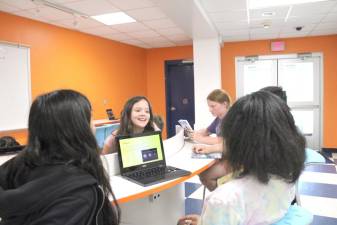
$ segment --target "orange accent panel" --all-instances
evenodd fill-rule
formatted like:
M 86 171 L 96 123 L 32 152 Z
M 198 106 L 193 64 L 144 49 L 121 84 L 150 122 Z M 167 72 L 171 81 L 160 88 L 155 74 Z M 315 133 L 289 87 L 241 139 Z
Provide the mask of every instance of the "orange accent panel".
M 147 88 L 148 86 L 147 93 L 148 97 L 152 104 L 154 113 L 161 115 L 164 121 L 166 122 L 166 108 L 165 85 L 165 60 L 172 60 L 193 59 L 193 46 L 183 46 L 181 47 L 162 48 L 154 49 L 149 49 L 146 54 L 147 60 Z M 163 136 L 166 137 L 166 125 L 164 128 Z
M 271 40 L 225 43 L 221 50 L 222 78 L 222 87 L 227 90 L 234 99 L 236 95 L 235 82 L 235 57 L 238 56 L 259 55 L 286 54 L 306 52 L 319 52 L 323 53 L 323 62 L 324 60 L 323 71 L 324 76 L 323 81 L 323 147 L 337 147 L 337 137 L 336 133 L 337 121 L 334 116 L 337 115 L 337 103 L 336 105 L 337 91 L 336 85 L 337 83 L 337 69 L 336 65 L 337 53 L 337 35 L 333 35 L 329 36 L 323 36 L 299 38 L 280 39 L 285 42 L 286 50 L 281 52 L 271 52 L 270 49 Z
M 0 40 L 4 41 L 17 43 L 30 46 L 32 99 L 43 93 L 62 88 L 67 88 L 79 91 L 86 95 L 92 103 L 94 119 L 98 119 L 107 118 L 105 108 L 112 108 L 118 117 L 126 100 L 135 95 L 146 95 L 147 90 L 146 73 L 146 51 L 145 49 L 124 44 L 110 40 L 72 30 L 67 29 L 5 13 L 0 12 Z M 19 140 L 24 145 L 27 139 L 27 132 L 8 132 Z
M 143 192 L 119 199 L 118 198 L 118 203 L 123 203 L 135 200 L 149 196 L 149 195 L 163 191 L 179 184 L 183 182 L 196 175 L 198 175 L 209 168 L 211 166 L 215 163 L 215 160 L 213 160 L 207 165 L 192 173 L 191 175 L 182 177 L 171 181 L 161 186 L 159 186 L 149 190 L 147 190 Z

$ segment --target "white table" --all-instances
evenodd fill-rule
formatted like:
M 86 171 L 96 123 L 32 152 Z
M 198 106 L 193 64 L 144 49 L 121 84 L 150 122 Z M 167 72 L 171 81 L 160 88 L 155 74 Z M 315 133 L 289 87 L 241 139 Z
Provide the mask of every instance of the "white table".
M 119 175 L 119 168 L 115 166 L 118 162 L 116 154 L 113 154 L 105 156 L 109 165 L 110 181 L 112 188 L 121 208 L 122 215 L 121 224 L 138 225 L 173 225 L 177 223 L 178 218 L 185 214 L 185 198 L 184 181 L 194 176 L 199 174 L 213 164 L 214 160 L 212 159 L 195 159 L 191 158 L 191 154 L 192 144 L 184 141 L 183 132 L 179 132 L 177 135 L 163 142 L 164 146 L 167 164 L 168 165 L 176 167 L 190 171 L 192 175 L 179 178 L 150 186 L 144 187 L 129 181 L 123 178 Z

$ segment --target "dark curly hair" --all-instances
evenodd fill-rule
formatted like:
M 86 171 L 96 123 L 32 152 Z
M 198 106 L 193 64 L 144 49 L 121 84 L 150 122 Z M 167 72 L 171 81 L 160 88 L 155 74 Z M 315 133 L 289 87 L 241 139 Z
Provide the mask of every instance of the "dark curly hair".
M 305 139 L 295 125 L 294 120 L 286 103 L 274 94 L 264 91 L 258 91 L 237 100 L 227 113 L 221 124 L 221 131 L 227 151 L 224 152 L 223 158 L 227 160 L 235 173 L 243 170 L 242 176 L 249 174 L 257 177 L 258 180 L 263 183 L 268 183 L 271 175 L 275 175 L 285 180 L 290 183 L 294 183 L 298 179 L 300 174 L 304 167 L 305 155 Z

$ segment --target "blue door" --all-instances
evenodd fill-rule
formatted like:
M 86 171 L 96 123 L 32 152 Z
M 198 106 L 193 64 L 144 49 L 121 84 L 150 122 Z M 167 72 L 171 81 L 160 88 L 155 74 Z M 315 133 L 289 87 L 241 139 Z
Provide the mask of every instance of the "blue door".
M 172 61 L 165 61 L 165 70 L 166 92 L 166 110 L 167 118 L 166 122 L 167 126 L 167 133 L 168 137 L 174 136 L 175 132 L 175 125 L 177 125 L 179 119 L 186 119 L 190 124 L 193 128 L 195 121 L 194 94 L 194 77 L 193 62 L 189 61 L 185 62 L 181 60 L 176 60 Z

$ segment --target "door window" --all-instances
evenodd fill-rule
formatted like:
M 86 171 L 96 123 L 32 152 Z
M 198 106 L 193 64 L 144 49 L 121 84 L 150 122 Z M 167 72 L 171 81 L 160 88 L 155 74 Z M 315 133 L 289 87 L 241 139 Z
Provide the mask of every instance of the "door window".
M 321 56 L 317 54 L 305 57 L 289 56 L 270 56 L 256 57 L 252 60 L 248 58 L 236 58 L 236 66 L 237 98 L 268 86 L 281 86 L 286 91 L 288 104 L 294 117 L 295 122 L 298 127 L 305 136 L 307 142 L 307 146 L 313 149 L 319 150 L 321 146 L 320 143 L 322 135 L 321 128 L 320 85 L 321 77 L 320 68 Z

